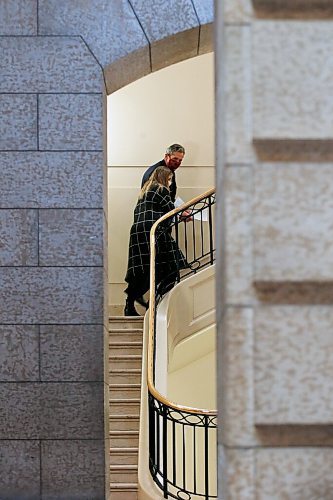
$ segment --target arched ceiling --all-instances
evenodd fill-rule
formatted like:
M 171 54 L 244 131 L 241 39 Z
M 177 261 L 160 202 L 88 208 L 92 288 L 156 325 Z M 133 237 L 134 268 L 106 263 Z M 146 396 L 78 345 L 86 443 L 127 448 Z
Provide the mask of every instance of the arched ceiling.
M 83 40 L 103 69 L 108 94 L 141 77 L 172 64 L 213 50 L 213 0 L 91 0 L 87 3 L 83 0 L 39 0 L 38 29 L 39 35 L 80 36 Z

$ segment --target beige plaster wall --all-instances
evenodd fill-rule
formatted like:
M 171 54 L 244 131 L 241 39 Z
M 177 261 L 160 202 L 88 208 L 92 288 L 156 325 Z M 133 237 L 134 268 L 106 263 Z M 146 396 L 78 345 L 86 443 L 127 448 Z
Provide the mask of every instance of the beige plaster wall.
M 176 346 L 169 359 L 168 374 L 168 399 L 183 405 L 197 408 L 216 409 L 216 348 L 215 344 L 216 330 L 215 325 L 213 325 L 182 343 Z
M 108 96 L 108 166 L 116 167 L 125 166 L 142 166 L 151 164 L 159 159 L 168 145 L 177 142 L 186 146 L 186 156 L 182 165 L 205 166 L 215 166 L 214 153 L 214 53 L 207 53 L 187 60 L 162 69 L 140 79 L 115 92 Z

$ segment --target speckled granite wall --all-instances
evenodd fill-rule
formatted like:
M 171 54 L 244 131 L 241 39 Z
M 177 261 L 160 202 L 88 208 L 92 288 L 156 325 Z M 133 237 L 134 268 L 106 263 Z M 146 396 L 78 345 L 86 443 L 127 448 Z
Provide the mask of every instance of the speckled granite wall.
M 103 253 L 103 81 L 101 67 L 80 36 L 40 36 L 36 1 L 0 1 L 1 59 L 0 97 L 1 119 L 0 149 L 1 163 L 0 222 L 0 405 L 1 409 L 0 430 L 0 497 L 8 499 L 104 498 L 107 479 L 105 472 L 107 443 L 105 430 L 104 407 L 105 376 L 103 362 L 103 348 L 106 329 L 103 314 L 104 260 Z
M 332 396 L 333 337 L 332 224 L 333 208 L 332 204 L 333 62 L 332 56 L 333 14 L 332 3 L 327 0 L 225 0 L 224 5 L 216 1 L 216 48 L 218 124 L 225 125 L 225 136 L 217 135 L 217 182 L 219 203 L 216 240 L 222 241 L 217 276 L 220 332 L 218 349 L 220 426 L 219 435 L 219 498 L 226 500 L 332 500 L 333 420 Z
M 107 277 L 105 244 L 106 240 L 105 179 L 104 95 L 150 72 L 172 63 L 212 50 L 213 0 L 188 0 L 164 2 L 154 0 L 69 2 L 65 0 L 0 0 L 0 162 L 1 174 L 0 209 L 0 497 L 7 500 L 97 500 L 109 497 L 108 460 L 108 366 L 103 363 L 108 341 L 104 291 Z

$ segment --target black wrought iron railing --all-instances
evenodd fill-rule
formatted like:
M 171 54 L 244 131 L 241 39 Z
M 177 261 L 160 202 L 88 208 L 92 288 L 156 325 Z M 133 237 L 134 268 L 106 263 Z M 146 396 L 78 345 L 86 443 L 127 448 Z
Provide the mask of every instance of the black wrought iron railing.
M 156 306 L 166 292 L 183 279 L 214 263 L 215 257 L 214 228 L 214 219 L 215 189 L 210 190 L 159 219 L 154 225 L 151 231 L 151 270 L 149 316 L 148 372 L 147 378 L 149 414 L 149 466 L 152 477 L 162 491 L 165 498 L 173 498 L 182 500 L 217 498 L 216 473 L 216 453 L 217 413 L 215 409 L 192 408 L 170 401 L 157 390 L 155 386 Z M 176 265 L 169 269 L 163 249 L 169 246 L 173 240 L 173 254 Z M 178 252 L 178 248 L 182 249 L 182 254 Z

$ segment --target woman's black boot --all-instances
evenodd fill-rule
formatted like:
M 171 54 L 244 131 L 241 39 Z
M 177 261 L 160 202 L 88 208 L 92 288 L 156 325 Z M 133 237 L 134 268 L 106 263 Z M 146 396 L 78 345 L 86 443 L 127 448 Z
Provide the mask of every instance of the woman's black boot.
M 135 301 L 147 310 L 149 306 L 149 303 L 144 300 L 143 296 L 142 296 L 135 298 Z
M 124 316 L 140 316 L 136 310 L 134 304 L 134 299 L 128 297 L 126 300 L 126 302 L 124 312 Z

